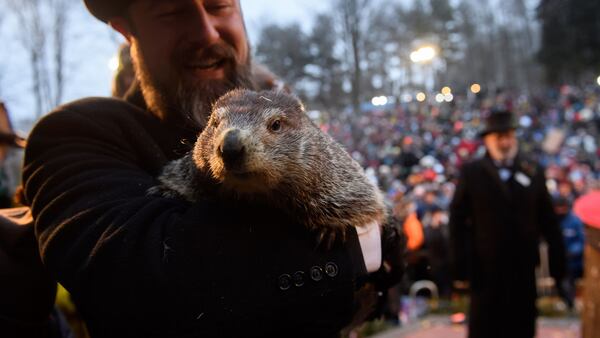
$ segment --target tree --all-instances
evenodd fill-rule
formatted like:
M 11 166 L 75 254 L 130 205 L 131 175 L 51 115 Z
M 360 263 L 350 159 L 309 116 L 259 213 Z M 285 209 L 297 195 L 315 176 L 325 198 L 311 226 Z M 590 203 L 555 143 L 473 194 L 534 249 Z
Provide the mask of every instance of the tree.
M 3 76 L 5 73 L 4 69 L 5 65 L 1 62 L 0 63 L 0 102 L 2 102 L 3 98 Z M 4 20 L 3 12 L 1 12 L 0 15 L 0 36 L 2 36 L 2 32 L 1 30 L 3 27 L 3 18 Z M 0 4 L 1 6 L 1 2 Z
M 412 8 L 408 11 L 406 19 L 413 35 L 415 39 L 420 39 L 426 37 L 430 32 L 430 22 L 429 24 L 430 15 L 427 10 L 426 6 L 426 2 L 422 1 L 414 1 Z
M 36 117 L 39 118 L 44 112 L 61 103 L 64 87 L 64 55 L 66 47 L 65 33 L 67 29 L 69 7 L 76 0 L 7 0 L 9 9 L 17 18 L 20 29 L 19 39 L 29 56 L 29 62 L 31 69 L 33 89 L 33 94 L 36 104 Z
M 64 58 L 66 47 L 65 33 L 68 25 L 68 14 L 70 6 L 73 2 L 72 0 L 49 0 L 53 20 L 52 30 L 54 41 L 54 70 L 55 88 L 53 100 L 53 105 L 57 105 L 61 103 L 64 90 L 64 68 L 65 58 Z
M 363 18 L 369 18 L 369 13 L 371 9 L 371 0 L 338 0 L 334 3 L 336 8 L 340 8 L 344 47 L 349 57 L 349 72 L 351 75 L 351 98 L 353 110 L 357 114 L 360 110 L 360 104 L 363 98 L 363 93 L 361 87 L 363 80 L 362 70 L 365 50 L 364 48 L 366 36 L 369 29 L 369 22 Z
M 346 75 L 342 67 L 342 61 L 336 53 L 338 37 L 335 29 L 334 18 L 328 14 L 319 14 L 316 18 L 311 32 L 308 37 L 308 41 L 310 57 L 310 63 L 307 67 L 307 75 L 316 87 L 316 95 L 308 98 L 317 106 L 326 110 L 339 110 L 346 104 L 345 95 L 343 89 L 343 85 Z
M 328 13 L 316 17 L 311 33 L 304 34 L 298 25 L 279 26 L 273 25 L 264 28 L 257 55 L 259 59 L 300 89 L 307 99 L 321 108 L 341 107 L 351 103 L 355 113 L 359 111 L 361 101 L 376 95 L 399 95 L 406 91 L 414 91 L 412 75 L 418 68 L 409 61 L 410 52 L 422 43 L 431 43 L 440 47 L 431 76 L 435 86 L 450 85 L 458 92 L 465 92 L 473 82 L 480 83 L 486 90 L 509 89 L 529 93 L 539 88 L 541 70 L 536 58 L 536 51 L 540 43 L 540 30 L 535 22 L 535 0 L 512 0 L 488 2 L 475 0 L 437 0 L 415 1 L 408 7 L 405 2 L 387 0 L 336 0 Z M 563 0 L 544 0 L 537 13 L 544 13 L 546 20 L 542 22 L 547 32 L 545 38 L 546 50 L 539 55 L 549 56 L 546 66 L 550 74 L 557 73 L 564 77 L 579 72 L 589 72 L 600 66 L 598 61 L 600 30 L 598 9 L 600 1 L 572 0 L 582 8 Z M 563 28 L 570 25 L 578 28 L 577 32 Z
M 451 23 L 457 27 L 448 39 L 455 41 L 453 56 L 449 57 L 446 76 L 462 88 L 467 88 L 472 82 L 477 82 L 489 89 L 510 88 L 527 93 L 534 89 L 539 72 L 535 60 L 535 55 L 537 39 L 530 8 L 524 0 L 508 0 L 492 5 L 488 2 L 484 2 L 472 0 L 462 0 L 457 4 L 457 8 L 454 12 L 455 20 Z
M 255 55 L 258 61 L 266 66 L 277 75 L 282 77 L 289 85 L 294 86 L 298 89 L 298 83 L 306 77 L 305 66 L 310 63 L 310 56 L 307 38 L 297 23 L 293 23 L 285 26 L 279 26 L 275 24 L 268 24 L 261 29 Z
M 476 82 L 485 83 L 484 78 L 489 78 L 486 73 L 487 69 L 483 63 L 486 59 L 483 54 L 486 50 L 479 48 L 480 36 L 480 29 L 478 29 L 478 21 L 474 14 L 475 11 L 472 4 L 467 1 L 461 1 L 457 8 L 457 31 L 461 39 L 458 47 L 459 51 L 457 57 L 457 61 L 449 65 L 448 70 L 448 77 L 458 82 L 457 85 L 461 87 L 467 87 L 470 82 Z
M 600 20 L 600 2 L 585 0 L 542 0 L 538 8 L 538 17 L 542 25 L 542 44 L 538 56 L 545 69 L 548 81 L 552 83 L 556 83 L 565 81 L 576 82 L 600 70 Z

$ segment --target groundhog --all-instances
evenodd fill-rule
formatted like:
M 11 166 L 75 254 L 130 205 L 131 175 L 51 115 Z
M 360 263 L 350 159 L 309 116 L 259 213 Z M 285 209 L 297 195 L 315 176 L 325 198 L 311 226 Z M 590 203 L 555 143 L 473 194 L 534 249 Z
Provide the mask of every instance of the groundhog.
M 203 198 L 236 199 L 261 202 L 283 210 L 309 229 L 319 232 L 321 240 L 345 233 L 345 228 L 352 226 L 362 226 L 376 222 L 383 224 L 386 214 L 383 198 L 378 188 L 367 179 L 361 166 L 349 156 L 343 147 L 322 131 L 311 121 L 299 99 L 292 95 L 283 92 L 267 91 L 257 92 L 245 90 L 233 90 L 220 98 L 214 105 L 206 127 L 199 136 L 192 151 L 183 157 L 168 164 L 159 177 L 160 185 L 151 189 L 149 193 L 172 197 L 180 197 L 193 202 Z

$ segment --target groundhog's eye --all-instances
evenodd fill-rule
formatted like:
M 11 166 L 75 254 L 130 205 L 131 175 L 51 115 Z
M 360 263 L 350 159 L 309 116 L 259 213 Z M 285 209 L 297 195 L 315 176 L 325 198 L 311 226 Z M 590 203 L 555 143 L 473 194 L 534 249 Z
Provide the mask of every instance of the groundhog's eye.
M 282 124 L 281 120 L 277 119 L 277 120 L 272 121 L 270 126 L 269 127 L 270 130 L 274 132 L 280 131 L 282 126 Z

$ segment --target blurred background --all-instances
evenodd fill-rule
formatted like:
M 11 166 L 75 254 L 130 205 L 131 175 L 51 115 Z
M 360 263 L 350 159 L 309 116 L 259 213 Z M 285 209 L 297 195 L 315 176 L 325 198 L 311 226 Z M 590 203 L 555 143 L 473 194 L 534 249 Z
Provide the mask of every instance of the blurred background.
M 575 290 L 572 307 L 554 293 L 542 245 L 542 263 L 538 270 L 539 309 L 543 316 L 541 337 L 579 337 L 582 292 L 584 226 L 571 211 L 573 202 L 596 186 L 600 177 L 600 2 L 596 0 L 294 0 L 241 0 L 255 59 L 281 77 L 305 102 L 311 117 L 328 133 L 341 142 L 385 193 L 408 238 L 408 272 L 402 286 L 395 290 L 385 319 L 355 334 L 366 335 L 402 326 L 402 337 L 464 336 L 464 331 L 451 324 L 464 322 L 465 296 L 453 292 L 448 270 L 448 205 L 452 198 L 460 165 L 485 151 L 476 135 L 482 128 L 482 116 L 494 109 L 510 109 L 518 116 L 521 150 L 546 167 L 547 185 L 560 215 L 569 257 L 569 266 Z M 88 13 L 80 0 L 0 0 L 0 102 L 4 102 L 0 122 L 0 131 L 25 136 L 36 121 L 58 104 L 87 96 L 110 96 L 113 76 L 120 67 L 118 51 L 123 39 Z M 21 152 L 6 146 L 0 155 L 2 166 L 0 192 L 10 193 L 18 183 Z

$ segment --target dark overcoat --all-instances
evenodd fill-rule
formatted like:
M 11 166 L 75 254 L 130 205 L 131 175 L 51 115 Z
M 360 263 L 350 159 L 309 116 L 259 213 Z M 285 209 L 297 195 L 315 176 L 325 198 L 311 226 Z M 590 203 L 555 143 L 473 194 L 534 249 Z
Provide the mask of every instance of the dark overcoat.
M 463 166 L 451 206 L 450 230 L 454 279 L 470 281 L 471 295 L 469 337 L 533 337 L 535 333 L 535 320 L 537 313 L 535 305 L 536 295 L 536 285 L 535 268 L 539 261 L 539 238 L 545 238 L 549 245 L 551 274 L 559 282 L 565 274 L 565 260 L 564 247 L 560 229 L 546 185 L 543 168 L 519 156 L 511 168 L 511 177 L 506 181 L 502 181 L 497 168 L 490 157 L 486 156 Z
M 265 206 L 206 200 L 192 204 L 186 201 L 147 195 L 147 189 L 158 184 L 157 177 L 166 163 L 184 155 L 194 144 L 198 131 L 179 122 L 160 120 L 146 109 L 140 94 L 138 90 L 127 100 L 89 98 L 62 106 L 42 119 L 31 132 L 26 150 L 23 177 L 25 201 L 31 206 L 42 259 L 54 276 L 71 294 L 93 337 L 241 337 L 334 336 L 351 320 L 355 304 L 354 293 L 367 273 L 355 229 L 350 230 L 344 243 L 338 241 L 329 251 L 317 246 L 316 237 L 279 211 Z

